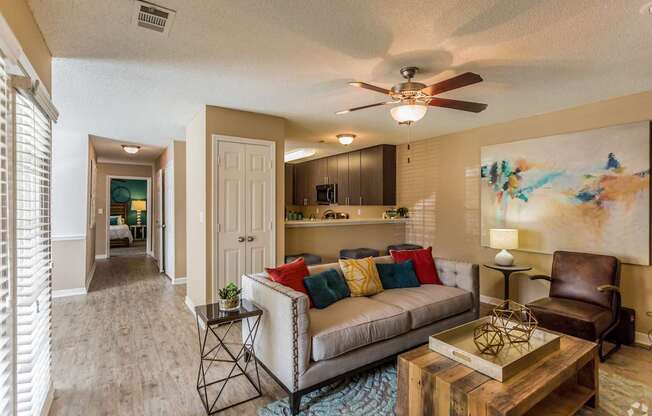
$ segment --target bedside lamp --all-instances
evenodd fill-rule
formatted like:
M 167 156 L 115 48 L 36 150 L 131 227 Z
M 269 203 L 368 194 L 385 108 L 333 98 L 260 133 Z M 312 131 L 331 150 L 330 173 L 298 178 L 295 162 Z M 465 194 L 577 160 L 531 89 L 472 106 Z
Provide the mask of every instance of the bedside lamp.
M 136 217 L 136 221 L 137 225 L 141 225 L 141 211 L 146 211 L 146 201 L 144 200 L 132 200 L 131 203 L 131 210 L 136 211 L 137 215 Z
M 501 250 L 495 257 L 495 264 L 502 266 L 513 266 L 513 256 L 506 249 L 514 249 L 518 248 L 518 229 L 490 229 L 490 247 L 492 248 Z

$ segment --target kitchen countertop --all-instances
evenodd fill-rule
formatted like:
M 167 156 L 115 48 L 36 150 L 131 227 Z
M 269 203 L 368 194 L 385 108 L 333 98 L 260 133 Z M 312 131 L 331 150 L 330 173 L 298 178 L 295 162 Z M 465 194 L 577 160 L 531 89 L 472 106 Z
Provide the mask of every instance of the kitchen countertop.
M 370 218 L 366 219 L 337 219 L 315 220 L 301 220 L 285 221 L 285 228 L 314 227 L 345 226 L 364 225 L 393 224 L 404 224 L 407 222 L 407 218 L 388 219 L 376 218 Z

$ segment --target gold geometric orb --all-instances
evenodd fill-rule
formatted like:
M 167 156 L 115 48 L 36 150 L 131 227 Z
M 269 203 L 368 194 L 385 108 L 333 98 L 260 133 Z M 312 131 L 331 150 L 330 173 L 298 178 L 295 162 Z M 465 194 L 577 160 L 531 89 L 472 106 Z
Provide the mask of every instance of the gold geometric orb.
M 480 353 L 484 354 L 497 355 L 503 348 L 505 344 L 503 333 L 490 322 L 486 322 L 474 329 L 473 340 Z
M 491 317 L 491 322 L 495 327 L 499 329 L 511 344 L 518 343 L 528 343 L 539 323 L 528 307 L 516 302 L 508 300 L 497 306 L 493 309 Z

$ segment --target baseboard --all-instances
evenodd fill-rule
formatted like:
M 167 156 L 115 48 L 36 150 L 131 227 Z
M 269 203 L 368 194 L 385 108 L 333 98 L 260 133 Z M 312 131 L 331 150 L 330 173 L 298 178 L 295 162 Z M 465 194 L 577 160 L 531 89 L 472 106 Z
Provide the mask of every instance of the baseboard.
M 186 284 L 187 280 L 187 278 L 185 277 L 180 277 L 176 278 L 173 278 L 172 280 L 172 284 L 175 285 L 182 285 Z
M 637 332 L 639 331 L 635 332 L 635 344 L 637 344 L 646 347 L 652 347 L 652 343 L 647 333 L 639 332 Z
M 96 268 L 96 264 L 97 263 L 93 262 L 92 268 L 89 274 L 90 275 L 90 279 L 87 275 L 86 282 L 86 286 L 85 288 L 87 293 L 92 282 Z
M 106 259 L 109 257 L 105 254 L 99 254 L 101 255 L 96 255 L 95 258 L 97 260 L 101 260 Z
M 503 303 L 505 301 L 502 299 L 496 298 L 484 295 L 480 295 L 480 301 L 483 303 L 494 305 L 499 305 Z
M 187 296 L 185 298 L 185 304 L 187 307 L 191 312 L 195 318 L 196 320 L 197 318 L 195 310 L 195 306 L 191 299 Z M 200 319 L 198 321 L 200 326 L 202 329 L 206 329 L 205 323 Z
M 52 291 L 52 298 L 59 298 L 73 296 L 83 295 L 87 294 L 87 291 L 85 287 L 80 287 L 82 288 L 65 289 L 61 290 L 56 290 Z
M 191 312 L 194 316 L 195 314 L 195 306 L 191 299 L 190 300 L 189 296 L 186 296 L 185 299 L 185 304 Z

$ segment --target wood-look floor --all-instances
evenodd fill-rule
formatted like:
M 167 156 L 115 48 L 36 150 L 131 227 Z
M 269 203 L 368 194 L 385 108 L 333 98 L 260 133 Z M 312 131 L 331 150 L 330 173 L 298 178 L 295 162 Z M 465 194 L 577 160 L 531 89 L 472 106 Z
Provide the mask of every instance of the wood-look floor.
M 195 387 L 198 367 L 199 346 L 195 319 L 184 303 L 186 289 L 184 285 L 173 286 L 165 276 L 160 275 L 152 259 L 144 256 L 126 256 L 99 261 L 88 295 L 56 299 L 53 308 L 53 371 L 55 394 L 50 415 L 72 416 L 113 415 L 205 415 Z M 285 392 L 261 369 L 261 381 L 265 396 L 227 411 L 223 415 L 255 415 L 257 407 L 284 396 Z M 236 401 L 244 388 L 241 377 L 231 380 L 225 399 Z M 239 327 L 233 334 L 239 336 Z
M 55 393 L 50 416 L 137 415 L 201 415 L 205 414 L 195 388 L 199 353 L 196 324 L 193 316 L 184 304 L 185 286 L 174 286 L 159 273 L 153 260 L 144 256 L 126 256 L 98 262 L 89 295 L 55 299 L 53 310 L 53 370 Z M 652 353 L 640 348 L 624 347 L 600 367 L 605 371 L 611 371 L 652 387 Z M 261 369 L 261 378 L 264 396 L 226 411 L 224 415 L 254 415 L 259 406 L 285 396 L 285 392 Z M 240 376 L 225 396 L 225 400 L 237 401 L 245 389 Z

